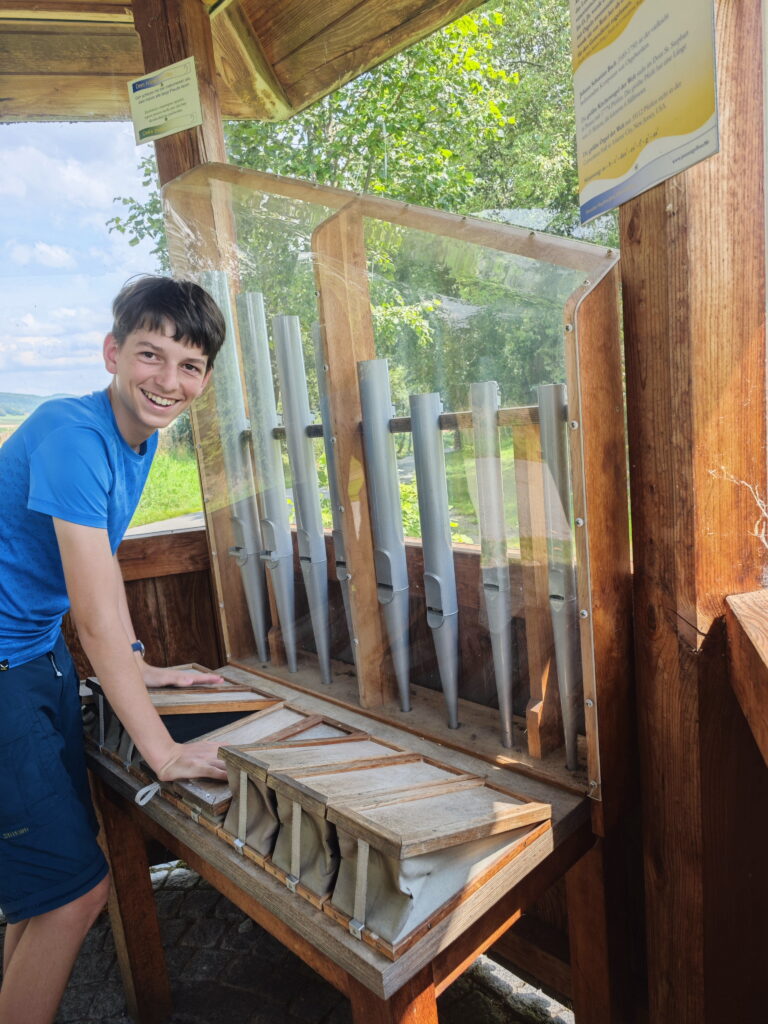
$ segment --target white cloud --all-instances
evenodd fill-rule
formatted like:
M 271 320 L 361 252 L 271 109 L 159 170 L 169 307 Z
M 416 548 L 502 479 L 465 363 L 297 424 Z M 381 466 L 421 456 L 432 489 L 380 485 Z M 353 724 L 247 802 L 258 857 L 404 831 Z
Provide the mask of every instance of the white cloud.
M 25 195 L 26 189 L 25 182 L 16 176 L 8 174 L 0 178 L 0 196 L 17 198 L 21 198 Z
M 126 125 L 45 125 L 4 126 L 2 136 L 7 145 L 3 146 L 3 162 L 6 169 L 2 194 L 15 196 L 30 202 L 43 201 L 51 211 L 76 208 L 88 217 L 88 211 L 98 211 L 112 215 L 114 196 L 142 195 L 144 191 L 138 169 L 139 155 L 133 143 L 130 127 Z
M 71 251 L 62 246 L 40 241 L 31 244 L 12 242 L 8 243 L 9 247 L 9 257 L 12 262 L 20 266 L 38 265 L 51 268 L 72 269 L 76 266 L 76 261 Z
M 56 268 L 75 268 L 76 262 L 71 252 L 61 246 L 53 245 L 40 241 L 35 244 L 34 249 L 35 260 L 39 263 L 44 266 Z
M 59 392 L 78 394 L 106 385 L 108 378 L 101 359 L 101 343 L 111 324 L 111 301 L 127 279 L 140 272 L 157 272 L 156 259 L 150 255 L 151 242 L 130 247 L 125 236 L 107 230 L 106 221 L 124 208 L 112 201 L 114 196 L 141 196 L 143 192 L 137 154 L 129 124 L 0 124 L 0 157 L 5 172 L 0 178 L 0 323 L 0 390 L 40 394 Z

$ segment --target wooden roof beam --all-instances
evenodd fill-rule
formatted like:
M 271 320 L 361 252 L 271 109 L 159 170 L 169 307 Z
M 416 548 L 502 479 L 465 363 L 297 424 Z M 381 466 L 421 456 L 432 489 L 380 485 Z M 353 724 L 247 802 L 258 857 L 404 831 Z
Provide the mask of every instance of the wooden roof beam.
M 37 22 L 51 21 L 66 22 L 105 22 L 111 24 L 122 23 L 128 25 L 133 25 L 132 9 L 130 3 L 116 1 L 112 3 L 107 0 L 98 0 L 92 3 L 87 0 L 0 0 L 0 20 L 21 20 Z
M 264 53 L 258 37 L 238 6 L 231 4 L 226 14 L 212 17 L 211 22 L 217 69 L 227 87 L 249 112 L 248 117 L 267 121 L 281 120 L 289 117 L 295 112 L 271 66 Z

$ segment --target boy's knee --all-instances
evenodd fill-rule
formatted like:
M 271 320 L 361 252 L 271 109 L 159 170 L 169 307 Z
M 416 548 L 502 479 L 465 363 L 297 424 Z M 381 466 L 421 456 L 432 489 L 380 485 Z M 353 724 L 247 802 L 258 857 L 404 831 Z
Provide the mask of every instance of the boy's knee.
M 94 922 L 104 908 L 108 898 L 110 886 L 110 879 L 108 875 L 93 888 L 74 901 L 69 906 L 71 912 L 87 922 L 88 926 Z
M 104 908 L 108 899 L 110 888 L 110 876 L 106 875 L 86 896 L 89 897 L 89 903 L 93 909 L 95 918 Z

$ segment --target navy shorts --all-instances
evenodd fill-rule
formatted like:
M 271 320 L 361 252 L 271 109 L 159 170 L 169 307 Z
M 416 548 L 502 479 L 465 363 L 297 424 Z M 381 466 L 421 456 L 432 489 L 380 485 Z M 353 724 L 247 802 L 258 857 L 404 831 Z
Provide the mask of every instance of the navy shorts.
M 96 840 L 98 828 L 90 797 L 85 761 L 78 678 L 62 635 L 51 652 L 0 673 L 0 907 L 11 924 L 58 908 L 87 893 L 105 877 L 109 868 Z

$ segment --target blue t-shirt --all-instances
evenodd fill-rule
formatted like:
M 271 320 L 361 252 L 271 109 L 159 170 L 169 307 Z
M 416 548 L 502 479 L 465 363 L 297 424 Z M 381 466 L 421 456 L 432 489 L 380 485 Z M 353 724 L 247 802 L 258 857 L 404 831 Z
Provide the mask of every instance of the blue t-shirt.
M 69 601 L 52 518 L 107 530 L 112 552 L 116 551 L 139 501 L 157 445 L 156 433 L 136 453 L 120 435 L 106 390 L 79 398 L 55 399 L 42 403 L 0 448 L 0 661 L 6 659 L 14 667 L 53 649 Z

